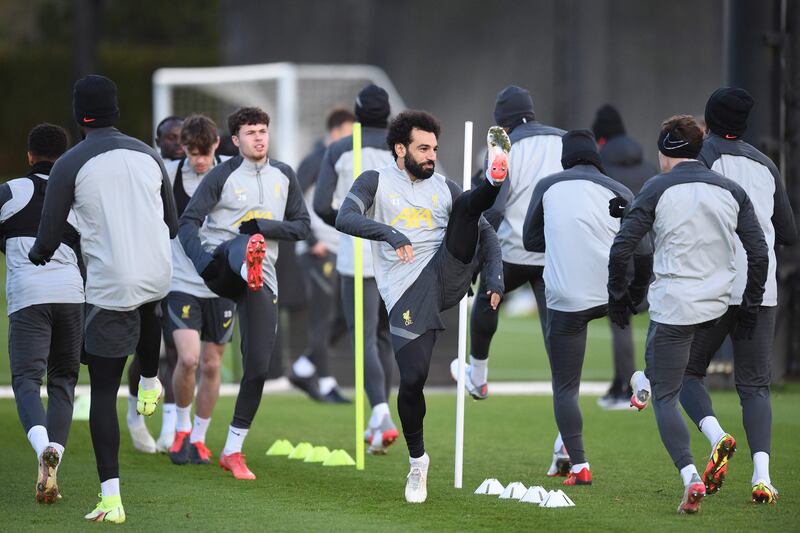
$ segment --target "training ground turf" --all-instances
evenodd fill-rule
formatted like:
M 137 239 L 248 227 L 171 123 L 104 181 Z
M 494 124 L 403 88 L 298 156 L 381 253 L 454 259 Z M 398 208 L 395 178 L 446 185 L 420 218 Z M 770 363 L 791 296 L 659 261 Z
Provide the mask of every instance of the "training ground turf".
M 595 479 L 594 486 L 567 488 L 566 493 L 576 502 L 576 508 L 548 509 L 471 493 L 486 476 L 556 489 L 559 483 L 544 477 L 555 432 L 550 397 L 493 397 L 483 402 L 467 401 L 464 490 L 453 490 L 454 396 L 447 394 L 432 395 L 428 401 L 426 444 L 432 460 L 428 485 L 429 501 L 422 505 L 407 505 L 402 498 L 408 459 L 401 441 L 384 457 L 366 457 L 366 471 L 358 472 L 352 467 L 327 468 L 263 454 L 276 437 L 344 448 L 353 453 L 353 408 L 314 404 L 299 395 L 266 396 L 244 447 L 257 481 L 236 481 L 216 466 L 173 466 L 165 456 L 135 453 L 124 425 L 124 399 L 117 403 L 123 426 L 121 455 L 122 495 L 128 517 L 126 529 L 149 532 L 178 530 L 343 531 L 411 531 L 618 530 L 675 530 L 686 527 L 731 531 L 744 530 L 781 531 L 797 530 L 800 472 L 797 407 L 800 388 L 774 390 L 774 482 L 784 496 L 777 506 L 758 506 L 749 502 L 751 466 L 735 393 L 714 393 L 719 419 L 739 440 L 739 450 L 730 463 L 728 480 L 720 493 L 706 500 L 698 516 L 675 515 L 682 491 L 680 480 L 660 442 L 651 408 L 641 413 L 600 411 L 592 397 L 583 400 L 587 448 Z M 35 458 L 19 425 L 12 400 L 0 400 L 0 432 L 3 436 L 0 458 L 0 531 L 58 531 L 82 529 L 96 531 L 114 525 L 84 524 L 81 517 L 94 506 L 99 489 L 87 422 L 75 422 L 59 477 L 64 499 L 51 507 L 34 503 Z M 217 460 L 233 405 L 233 398 L 222 398 L 209 431 L 209 445 Z M 693 430 L 695 456 L 699 466 L 707 451 L 704 437 Z M 157 414 L 149 424 L 154 433 L 161 419 Z

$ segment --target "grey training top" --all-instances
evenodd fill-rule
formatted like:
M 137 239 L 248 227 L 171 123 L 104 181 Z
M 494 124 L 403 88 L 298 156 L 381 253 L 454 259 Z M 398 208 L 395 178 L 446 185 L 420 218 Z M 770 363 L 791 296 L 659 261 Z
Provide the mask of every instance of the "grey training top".
M 184 250 L 193 263 L 198 273 L 202 273 L 212 260 L 214 250 L 222 243 L 238 236 L 240 223 L 256 219 L 260 232 L 267 240 L 267 255 L 263 265 L 265 283 L 274 294 L 278 293 L 275 265 L 278 255 L 278 240 L 298 241 L 307 237 L 309 230 L 309 217 L 304 204 L 302 192 L 292 169 L 284 163 L 271 159 L 260 165 L 246 159 L 240 155 L 215 166 L 204 178 L 195 191 L 180 220 L 179 238 Z
M 712 133 L 705 140 L 699 159 L 710 168 L 735 182 L 744 189 L 752 203 L 765 237 L 769 252 L 769 269 L 764 297 L 762 306 L 777 306 L 777 290 L 775 244 L 790 245 L 797 241 L 797 233 L 794 216 L 780 173 L 772 161 L 759 151 L 742 140 L 729 140 Z M 736 267 L 737 273 L 732 291 L 731 304 L 736 306 L 741 302 L 746 283 L 747 262 L 745 251 L 740 241 L 736 240 Z
M 393 164 L 387 167 L 363 173 L 353 184 L 338 213 L 335 227 L 345 233 L 371 240 L 377 285 L 388 311 L 414 282 L 443 243 L 454 200 L 462 193 L 459 186 L 436 172 L 428 179 L 412 181 L 404 170 Z M 502 293 L 502 263 L 488 256 L 485 273 L 489 290 Z M 488 246 L 488 240 L 497 238 L 487 220 L 480 218 L 480 244 Z M 414 263 L 402 263 L 394 250 L 411 243 L 414 253 Z
M 62 155 L 55 164 L 49 177 L 40 226 L 34 247 L 45 256 L 50 256 L 58 248 L 70 208 L 74 211 L 87 273 L 86 288 L 86 302 L 104 309 L 120 311 L 132 310 L 145 303 L 162 299 L 167 294 L 172 274 L 170 240 L 177 233 L 177 215 L 172 191 L 162 160 L 154 150 L 140 141 L 110 127 L 87 130 L 86 138 Z
M 353 183 L 353 140 L 351 135 L 332 143 L 328 148 L 322 161 L 314 195 L 313 204 L 315 212 L 329 225 L 335 226 L 337 213 Z M 386 143 L 386 129 L 366 127 L 362 131 L 362 171 L 377 169 L 394 164 L 394 158 Z M 340 239 L 337 257 L 337 271 L 348 276 L 354 276 L 354 257 L 353 240 L 349 235 L 343 234 Z M 372 257 L 368 243 L 362 241 L 363 251 L 363 277 L 375 277 Z
M 736 272 L 735 263 L 736 235 L 741 240 L 747 255 L 747 282 L 741 306 L 751 309 L 761 305 L 769 263 L 767 246 L 752 204 L 744 190 L 734 182 L 707 168 L 696 159 L 678 163 L 670 172 L 660 174 L 648 180 L 629 208 L 623 220 L 610 252 L 608 292 L 614 299 L 622 299 L 627 291 L 626 275 L 629 258 L 641 239 L 650 231 L 654 232 L 654 268 L 655 280 L 649 288 L 650 318 L 659 323 L 671 325 L 690 325 L 703 323 L 721 316 L 728 308 Z
M 609 301 L 607 292 L 609 251 L 620 226 L 620 220 L 609 216 L 609 200 L 618 195 L 631 202 L 634 196 L 627 187 L 603 174 L 592 165 L 579 165 L 540 180 L 534 188 L 523 231 L 523 243 L 528 250 L 545 253 L 544 273 L 547 308 L 567 312 L 578 312 L 605 304 Z M 652 257 L 649 236 L 640 241 L 640 249 L 635 252 L 636 257 Z M 644 277 L 646 283 L 650 275 L 650 265 L 648 260 Z
M 511 149 L 508 162 L 509 176 L 504 182 L 492 208 L 485 213 L 486 218 L 497 230 L 497 234 L 501 244 L 503 262 L 522 265 L 544 265 L 544 254 L 526 250 L 523 245 L 522 229 L 534 188 L 540 179 L 563 170 L 561 160 L 563 131 L 537 122 L 528 122 L 518 126 L 510 133 Z

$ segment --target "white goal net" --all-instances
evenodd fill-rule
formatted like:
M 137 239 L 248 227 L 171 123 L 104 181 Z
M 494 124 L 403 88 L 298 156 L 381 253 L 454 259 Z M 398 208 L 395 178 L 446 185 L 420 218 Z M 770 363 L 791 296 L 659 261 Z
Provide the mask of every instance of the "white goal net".
M 370 83 L 375 83 L 388 91 L 393 115 L 406 107 L 385 71 L 377 67 L 365 65 L 303 65 L 288 63 L 273 63 L 257 65 L 198 68 L 165 68 L 157 70 L 153 76 L 153 114 L 154 128 L 164 118 L 171 115 L 185 116 L 192 113 L 204 113 L 211 117 L 225 134 L 227 116 L 240 106 L 259 106 L 271 116 L 270 154 L 296 169 L 302 157 L 310 151 L 314 142 L 325 135 L 325 117 L 331 109 L 338 106 L 352 109 L 356 95 L 361 88 Z

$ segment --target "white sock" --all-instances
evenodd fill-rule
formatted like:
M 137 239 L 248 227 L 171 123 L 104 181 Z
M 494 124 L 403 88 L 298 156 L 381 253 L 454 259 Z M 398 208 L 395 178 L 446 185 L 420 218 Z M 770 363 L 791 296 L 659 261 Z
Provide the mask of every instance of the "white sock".
M 293 371 L 298 377 L 305 378 L 311 377 L 316 371 L 315 365 L 304 355 L 300 355 L 294 363 L 293 362 L 292 369 Z
M 324 396 L 331 392 L 337 385 L 336 377 L 329 376 L 319 378 L 319 383 L 318 383 L 320 394 Z
M 474 384 L 479 386 L 488 382 L 488 359 L 477 359 L 471 355 L 470 360 L 471 369 L 470 373 L 470 377 L 473 383 Z
M 248 280 L 248 274 L 247 265 L 245 261 L 240 269 L 240 275 L 245 282 L 249 281 Z
M 684 484 L 684 486 L 688 486 L 691 482 L 693 476 L 698 475 L 698 472 L 694 464 L 690 464 L 680 470 L 680 474 Z
M 177 418 L 177 407 L 175 403 L 163 404 L 162 413 L 162 423 L 160 435 L 163 436 L 169 436 L 174 434 L 176 430 Z
M 158 381 L 157 377 L 153 377 L 149 378 L 144 376 L 140 376 L 139 387 L 144 390 L 154 390 L 158 388 Z
M 584 462 L 584 463 L 575 464 L 571 466 L 571 472 L 577 474 L 584 468 L 590 469 L 590 466 L 588 462 Z
M 425 471 L 427 471 L 429 464 L 429 457 L 427 453 L 424 453 L 422 457 L 416 458 L 409 457 L 409 462 L 412 467 L 418 467 Z
M 769 471 L 769 463 L 770 457 L 768 453 L 760 451 L 753 454 L 754 471 L 752 481 L 753 485 L 760 480 L 765 482 L 771 485 L 771 481 Z
M 562 436 L 561 436 L 560 432 L 559 432 L 554 442 L 553 449 L 553 453 L 557 453 L 561 452 L 564 447 Z
M 49 445 L 50 442 L 47 430 L 43 425 L 35 425 L 27 432 L 27 437 L 37 455 L 37 458 L 40 457 L 45 448 Z
M 712 447 L 716 445 L 717 443 L 725 434 L 718 421 L 715 416 L 705 416 L 700 422 L 699 426 L 702 432 L 708 439 Z
M 101 494 L 103 497 L 114 496 L 120 496 L 119 478 L 113 478 L 105 481 L 101 483 Z
M 190 441 L 191 443 L 200 442 L 205 442 L 207 430 L 209 426 L 211 419 L 209 418 L 207 419 L 196 416 L 194 418 L 194 425 L 191 432 Z
M 388 403 L 384 402 L 375 405 L 372 410 L 371 416 L 368 425 L 371 428 L 378 428 L 381 424 L 385 416 L 388 416 L 390 413 Z
M 186 432 L 191 431 L 192 427 L 191 422 L 191 404 L 185 407 L 181 407 L 176 405 L 176 413 L 177 417 L 176 424 L 176 432 Z
M 127 424 L 129 428 L 134 428 L 139 427 L 145 424 L 144 417 L 137 412 L 137 396 L 128 396 L 128 406 L 126 420 L 127 418 Z
M 226 456 L 235 453 L 240 453 L 242 449 L 243 443 L 248 433 L 249 429 L 240 428 L 236 428 L 232 426 L 229 426 L 228 434 L 223 452 Z

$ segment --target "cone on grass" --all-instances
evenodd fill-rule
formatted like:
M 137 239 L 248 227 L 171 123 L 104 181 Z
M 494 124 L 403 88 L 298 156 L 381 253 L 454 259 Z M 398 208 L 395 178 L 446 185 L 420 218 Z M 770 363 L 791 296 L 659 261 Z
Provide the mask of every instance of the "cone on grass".
M 351 466 L 355 465 L 355 461 L 345 450 L 341 449 L 336 450 L 332 451 L 322 464 L 325 466 Z
M 280 439 L 275 441 L 272 445 L 266 452 L 266 456 L 288 456 L 294 451 L 294 447 L 288 440 Z
M 507 485 L 503 491 L 499 496 L 500 499 L 511 499 L 520 500 L 524 495 L 527 491 L 527 487 L 520 482 L 512 482 Z
M 491 495 L 498 496 L 503 493 L 504 487 L 497 479 L 493 478 L 486 478 L 481 484 L 475 491 L 474 494 L 487 495 Z
M 86 395 L 81 395 L 74 398 L 73 411 L 72 419 L 76 421 L 88 421 L 90 412 L 90 396 Z
M 575 506 L 574 502 L 561 490 L 556 491 L 552 489 L 545 500 L 539 504 L 542 507 L 551 508 L 570 507 Z
M 520 500 L 521 503 L 525 503 L 540 504 L 548 497 L 548 492 L 543 487 L 539 486 L 531 486 L 526 492 Z
M 313 449 L 313 447 L 310 443 L 306 442 L 300 442 L 288 456 L 289 459 L 303 460 L 310 454 Z
M 331 454 L 330 450 L 324 446 L 317 446 L 312 449 L 310 453 L 305 457 L 304 462 L 311 463 L 323 463 Z

